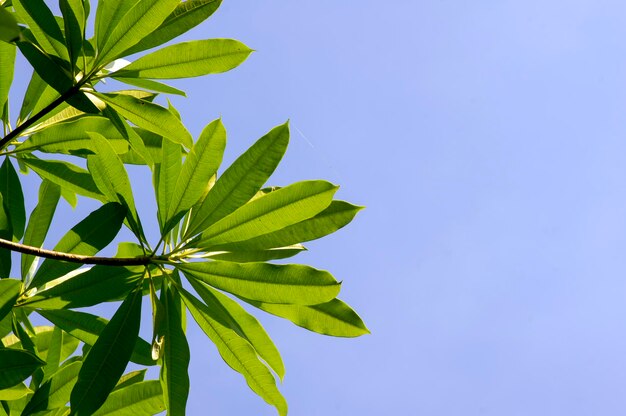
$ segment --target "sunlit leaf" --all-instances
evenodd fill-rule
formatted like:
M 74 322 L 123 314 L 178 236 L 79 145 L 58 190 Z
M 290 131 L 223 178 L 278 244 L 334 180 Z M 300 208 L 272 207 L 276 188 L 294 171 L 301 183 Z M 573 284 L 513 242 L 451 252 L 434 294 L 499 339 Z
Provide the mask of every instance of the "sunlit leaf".
M 306 250 L 302 245 L 297 244 L 292 246 L 259 250 L 241 250 L 237 249 L 233 251 L 219 251 L 208 253 L 207 256 L 211 259 L 242 263 L 255 262 L 261 262 L 292 257 Z
M 4 319 L 4 317 L 8 315 L 15 304 L 15 302 L 20 293 L 22 285 L 20 281 L 13 279 L 0 279 L 0 321 Z
M 128 10 L 118 22 L 114 22 L 114 27 L 107 38 L 103 42 L 98 44 L 99 54 L 97 62 L 110 62 L 119 57 L 124 55 L 124 52 L 159 27 L 180 2 L 180 0 L 155 0 L 151 1 L 140 1 Z
M 143 78 L 166 79 L 185 78 L 225 72 L 238 66 L 249 56 L 252 50 L 242 43 L 231 39 L 208 39 L 186 42 L 165 47 L 142 57 L 114 74 L 118 76 L 128 78 Z
M 181 288 L 180 292 L 187 307 L 200 327 L 214 343 L 225 362 L 232 368 L 244 376 L 249 387 L 271 405 L 275 406 L 281 416 L 287 416 L 287 403 L 277 388 L 275 380 L 268 368 L 260 361 L 255 350 L 247 340 L 238 335 L 235 331 L 214 318 L 209 308 L 190 294 Z
M 85 19 L 83 3 L 83 0 L 59 0 L 59 6 L 63 15 L 66 43 L 70 64 L 74 66 L 82 49 Z
M 12 387 L 0 390 L 0 400 L 7 401 L 18 400 L 27 395 L 34 392 L 28 388 L 23 382 Z
M 8 42 L 12 42 L 19 39 L 20 31 L 19 27 L 15 18 L 12 13 L 7 10 L 5 6 L 0 5 L 0 40 L 4 43 Z
M 265 234 L 276 231 L 312 217 L 328 207 L 338 187 L 326 181 L 301 181 L 265 195 L 248 203 L 207 228 L 201 235 L 200 241 L 195 243 L 196 247 L 206 248 L 217 245 L 250 239 Z
M 212 312 L 214 317 L 219 316 L 222 323 L 224 323 L 243 337 L 250 343 L 257 353 L 281 379 L 284 377 L 285 371 L 284 365 L 282 359 L 278 350 L 269 336 L 255 317 L 250 314 L 241 306 L 236 302 L 223 294 L 192 279 L 190 283 L 207 306 Z
M 88 345 L 92 345 L 97 341 L 98 337 L 108 322 L 105 318 L 99 317 L 88 313 L 68 310 L 40 310 L 38 313 L 74 337 Z M 138 364 L 147 366 L 154 365 L 155 361 L 151 359 L 150 344 L 141 338 L 138 338 L 133 350 L 130 360 Z
M 134 290 L 128 296 L 106 326 L 90 350 L 84 361 L 78 376 L 78 380 L 71 393 L 70 401 L 71 405 L 71 415 L 93 415 L 96 410 L 100 408 L 122 375 L 130 359 L 139 331 L 141 316 L 141 302 L 142 298 L 140 290 Z
M 47 180 L 43 180 L 40 186 L 38 203 L 30 215 L 27 227 L 24 236 L 24 244 L 36 247 L 41 247 L 45 239 L 54 215 L 60 196 L 60 187 Z M 21 273 L 23 278 L 26 277 L 35 258 L 33 255 L 22 254 L 21 265 Z
M 221 0 L 189 0 L 180 3 L 158 28 L 150 33 L 135 45 L 123 53 L 128 55 L 155 47 L 175 38 L 176 37 L 194 27 L 205 20 L 215 12 L 221 3 Z
M 280 303 L 309 305 L 323 303 L 331 300 L 339 293 L 340 285 L 330 273 L 307 266 L 301 265 L 278 265 L 266 263 L 236 263 L 221 261 L 211 261 L 207 262 L 179 264 L 178 268 L 183 271 L 188 278 L 195 278 L 209 285 L 245 298 L 271 303 Z
M 183 125 L 179 119 L 166 109 L 160 106 L 131 96 L 119 94 L 97 94 L 97 96 L 110 105 L 121 115 L 136 125 L 147 130 L 166 137 L 176 143 L 182 144 L 188 148 L 191 148 L 193 141 L 190 134 Z
M 54 248 L 55 251 L 69 253 L 92 256 L 105 247 L 114 239 L 120 229 L 126 214 L 126 209 L 118 203 L 108 203 L 94 211 L 76 225 L 64 235 Z M 29 287 L 38 287 L 79 267 L 81 263 L 72 263 L 60 261 L 53 259 L 46 259 L 40 267 L 30 283 Z
M 2 110 L 8 100 L 10 87 L 12 83 L 14 74 L 14 67 L 16 55 L 16 49 L 15 45 L 4 42 L 1 41 L 3 35 L 0 35 L 0 62 L 3 62 L 0 66 L 0 119 L 4 120 L 5 118 Z M 6 12 L 2 6 L 0 6 L 0 23 L 2 18 L 3 12 Z M 0 33 L 2 33 L 4 29 L 0 25 Z
M 26 406 L 22 415 L 27 416 L 46 409 L 53 409 L 57 407 L 64 406 L 69 400 L 71 391 L 77 380 L 78 374 L 82 365 L 82 361 L 77 361 L 64 366 L 57 370 L 34 394 Z
M 7 211 L 3 202 L 2 194 L 0 192 L 0 238 L 11 241 L 13 235 L 11 222 Z M 12 265 L 11 253 L 10 249 L 0 248 L 0 278 L 8 278 L 11 273 L 11 263 Z
M 92 416 L 103 416 L 107 415 L 116 416 L 151 416 L 162 412 L 165 408 L 162 389 L 158 380 L 149 380 L 136 383 L 124 388 L 113 391 L 102 406 Z M 169 415 L 175 415 L 170 412 Z
M 137 370 L 123 375 L 119 380 L 114 389 L 114 391 L 120 389 L 124 388 L 136 383 L 143 381 L 146 373 L 147 369 L 143 369 L 141 370 Z M 132 362 L 132 355 L 131 360 Z
M 39 357 L 44 360 L 47 360 L 47 355 L 54 342 L 53 338 L 54 328 L 50 326 L 36 326 L 34 329 L 34 346 L 36 349 Z M 75 351 L 79 344 L 78 340 L 70 336 L 63 336 L 60 354 L 60 360 L 62 361 L 66 359 Z M 18 337 L 13 334 L 3 337 L 2 341 L 7 347 L 18 348 L 26 348 Z
M 98 5 L 95 18 L 95 32 L 96 44 L 100 50 L 108 38 L 126 12 L 140 0 L 105 0 L 98 2 Z
M 184 239 L 199 233 L 210 225 L 236 210 L 250 200 L 263 185 L 275 169 L 285 152 L 289 141 L 289 130 L 288 125 L 284 124 L 273 129 L 259 140 L 235 161 L 219 178 L 200 206 L 194 209 L 191 221 Z
M 149 90 L 161 93 L 173 94 L 177 95 L 186 96 L 186 93 L 183 91 L 166 84 L 152 80 L 139 78 L 129 78 L 113 76 L 112 78 L 116 79 L 118 81 L 131 85 L 143 88 Z
M 165 224 L 167 220 L 167 215 L 172 196 L 175 190 L 176 183 L 182 169 L 181 150 L 181 146 L 168 140 L 162 140 L 161 162 L 155 165 L 153 177 L 154 177 L 155 191 L 157 203 L 159 224 L 163 235 L 167 233 L 165 230 Z
M 220 120 L 215 120 L 205 127 L 200 136 L 185 159 L 171 194 L 167 196 L 171 198 L 168 207 L 164 232 L 169 231 L 173 226 L 207 192 L 210 179 L 216 172 L 221 163 L 226 141 L 226 132 Z
M 105 199 L 97 187 L 88 171 L 70 163 L 62 161 L 44 160 L 29 156 L 23 155 L 19 157 L 25 164 L 39 175 L 42 179 L 46 179 L 70 191 L 78 194 L 99 200 Z
M 95 266 L 88 270 L 55 284 L 51 287 L 44 290 L 40 290 L 33 294 L 20 300 L 20 305 L 38 308 L 49 309 L 74 308 L 92 306 L 104 302 L 117 300 L 124 297 L 142 279 L 142 274 L 122 267 L 102 266 Z

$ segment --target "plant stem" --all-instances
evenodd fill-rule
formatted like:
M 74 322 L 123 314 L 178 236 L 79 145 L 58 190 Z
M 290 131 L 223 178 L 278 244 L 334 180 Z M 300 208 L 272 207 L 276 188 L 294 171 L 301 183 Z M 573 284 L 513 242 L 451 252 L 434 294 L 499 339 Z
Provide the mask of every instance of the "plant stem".
M 25 122 L 18 126 L 6 136 L 0 140 L 0 150 L 4 149 L 10 141 L 19 136 L 23 132 L 35 123 L 45 115 L 64 102 L 81 89 L 82 83 L 78 83 L 60 96 L 32 117 L 27 119 Z
M 154 258 L 147 256 L 143 256 L 131 258 L 117 258 L 90 256 L 68 253 L 54 251 L 26 245 L 3 239 L 0 238 L 0 247 L 25 254 L 33 255 L 46 258 L 75 263 L 98 265 L 123 266 L 127 266 L 148 265 Z

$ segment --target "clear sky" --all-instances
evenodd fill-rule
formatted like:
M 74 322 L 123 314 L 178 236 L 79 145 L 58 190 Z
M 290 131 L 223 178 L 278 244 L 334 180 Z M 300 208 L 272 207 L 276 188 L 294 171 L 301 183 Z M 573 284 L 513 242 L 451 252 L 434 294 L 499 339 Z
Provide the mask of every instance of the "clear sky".
M 310 251 L 292 259 L 331 271 L 343 284 L 341 297 L 360 313 L 373 334 L 355 339 L 336 339 L 313 334 L 267 315 L 258 314 L 284 356 L 287 372 L 282 388 L 294 416 L 385 415 L 612 415 L 626 411 L 626 80 L 626 5 L 619 1 L 460 1 L 444 0 L 346 1 L 228 0 L 208 22 L 186 35 L 186 39 L 227 37 L 239 39 L 257 51 L 239 68 L 226 74 L 174 83 L 188 92 L 188 98 L 173 100 L 195 137 L 210 120 L 221 116 L 229 134 L 226 164 L 276 124 L 291 120 L 292 142 L 282 165 L 269 183 L 280 185 L 303 179 L 325 178 L 341 185 L 338 197 L 367 207 L 348 228 L 308 246 Z M 189 333 L 192 352 L 189 415 L 275 415 L 275 411 L 249 390 L 241 377 L 226 366 L 190 318 Z M 134 186 L 139 194 L 150 187 Z M 149 334 L 149 320 L 142 330 Z

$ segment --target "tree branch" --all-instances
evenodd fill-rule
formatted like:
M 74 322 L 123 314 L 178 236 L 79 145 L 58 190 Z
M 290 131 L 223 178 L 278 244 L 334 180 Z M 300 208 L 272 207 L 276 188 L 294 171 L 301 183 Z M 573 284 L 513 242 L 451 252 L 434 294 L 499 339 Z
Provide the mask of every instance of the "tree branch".
M 0 247 L 25 254 L 68 262 L 95 265 L 126 266 L 130 266 L 145 265 L 149 264 L 152 258 L 148 256 L 143 256 L 131 258 L 117 258 L 90 256 L 68 253 L 54 251 L 26 245 L 3 239 L 0 238 Z

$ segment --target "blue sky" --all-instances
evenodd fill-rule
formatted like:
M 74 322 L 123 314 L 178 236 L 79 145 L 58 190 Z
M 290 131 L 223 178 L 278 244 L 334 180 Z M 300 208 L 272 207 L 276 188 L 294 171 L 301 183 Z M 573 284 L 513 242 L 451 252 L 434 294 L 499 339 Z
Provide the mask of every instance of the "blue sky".
M 556 415 L 621 414 L 626 408 L 626 336 L 626 142 L 626 5 L 617 1 L 417 1 L 229 1 L 207 23 L 184 36 L 188 39 L 227 37 L 238 39 L 257 50 L 244 65 L 227 74 L 176 82 L 189 96 L 172 99 L 195 137 L 208 122 L 221 116 L 229 134 L 226 164 L 272 127 L 291 119 L 292 141 L 284 162 L 269 183 L 283 185 L 302 179 L 324 178 L 341 185 L 338 197 L 367 207 L 348 228 L 308 246 L 310 251 L 293 259 L 331 271 L 343 284 L 341 297 L 360 313 L 373 334 L 353 340 L 318 336 L 267 315 L 258 315 L 282 352 L 288 372 L 281 388 L 290 405 L 290 415 Z M 190 415 L 272 415 L 276 412 L 250 391 L 241 377 L 225 365 L 201 332 L 190 322 L 189 334 L 192 351 Z M 149 217 L 154 206 L 149 202 L 142 208 Z M 141 185 L 138 175 L 136 193 L 148 188 Z

